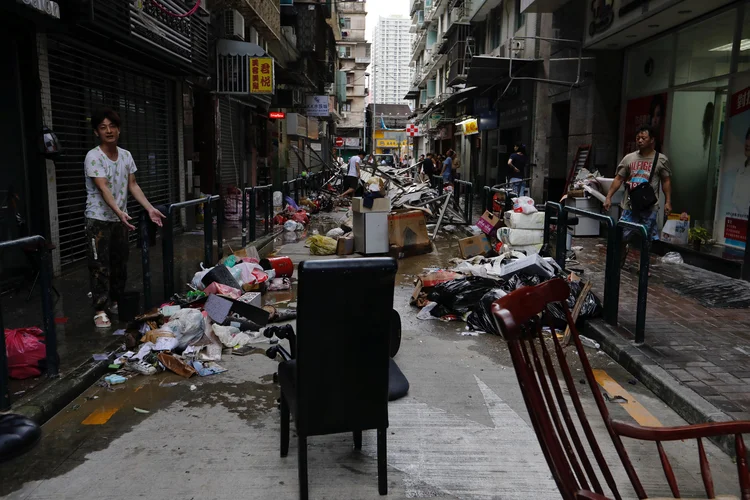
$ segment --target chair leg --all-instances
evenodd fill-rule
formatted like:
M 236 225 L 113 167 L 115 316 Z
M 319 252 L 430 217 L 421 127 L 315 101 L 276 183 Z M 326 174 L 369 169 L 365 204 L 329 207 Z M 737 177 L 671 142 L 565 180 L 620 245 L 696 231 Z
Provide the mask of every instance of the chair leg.
M 355 450 L 361 450 L 362 448 L 362 432 L 361 430 L 360 430 L 353 431 L 354 446 Z
M 387 430 L 378 428 L 377 431 L 377 450 L 378 472 L 378 486 L 380 495 L 387 495 L 387 447 L 386 442 L 387 434 Z
M 32 294 L 35 288 L 41 272 L 37 272 L 35 276 L 30 290 L 28 295 L 26 299 L 27 303 L 30 299 Z
M 290 433 L 290 409 L 282 392 L 280 405 L 281 421 L 281 431 L 280 456 L 285 458 L 288 454 Z
M 307 454 L 307 438 L 299 435 L 298 442 L 298 470 L 299 478 L 300 500 L 308 500 L 308 487 Z

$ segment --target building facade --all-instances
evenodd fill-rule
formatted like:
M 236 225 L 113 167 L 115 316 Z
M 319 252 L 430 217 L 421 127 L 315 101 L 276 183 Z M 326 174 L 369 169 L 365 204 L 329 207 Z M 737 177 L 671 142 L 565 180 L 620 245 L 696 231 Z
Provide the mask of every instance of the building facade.
M 373 31 L 372 48 L 373 59 L 370 71 L 371 75 L 371 94 L 372 102 L 376 104 L 403 104 L 410 105 L 411 101 L 407 101 L 403 98 L 409 90 L 411 83 L 410 65 L 411 45 L 410 20 L 401 16 L 387 17 L 380 16 Z
M 371 61 L 371 45 L 365 39 L 366 17 L 366 2 L 358 0 L 337 2 L 341 40 L 337 42 L 339 65 L 339 83 L 345 90 L 345 98 L 341 105 L 340 120 L 337 128 L 339 137 L 344 138 L 344 144 L 340 152 L 345 159 L 355 154 L 357 150 L 364 146 L 365 128 L 365 117 L 366 99 L 369 93 L 367 85 L 367 69 Z

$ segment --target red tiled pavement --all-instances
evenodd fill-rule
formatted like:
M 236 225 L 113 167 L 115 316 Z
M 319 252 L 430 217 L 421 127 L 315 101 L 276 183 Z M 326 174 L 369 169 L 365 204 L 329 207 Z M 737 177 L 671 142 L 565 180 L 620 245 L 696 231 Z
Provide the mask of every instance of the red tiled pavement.
M 750 309 L 708 308 L 692 298 L 680 295 L 669 286 L 677 274 L 689 274 L 692 268 L 675 269 L 676 265 L 660 263 L 657 257 L 651 257 L 652 276 L 649 280 L 645 344 L 639 348 L 642 352 L 684 384 L 721 410 L 737 419 L 750 419 Z M 638 281 L 638 252 L 631 252 L 621 275 L 619 314 L 619 325 L 626 329 L 632 341 L 635 327 Z M 584 278 L 593 281 L 595 294 L 603 296 L 605 249 L 602 239 L 576 238 L 573 245 L 585 247 L 576 253 Z M 706 271 L 699 270 L 702 277 L 736 281 Z

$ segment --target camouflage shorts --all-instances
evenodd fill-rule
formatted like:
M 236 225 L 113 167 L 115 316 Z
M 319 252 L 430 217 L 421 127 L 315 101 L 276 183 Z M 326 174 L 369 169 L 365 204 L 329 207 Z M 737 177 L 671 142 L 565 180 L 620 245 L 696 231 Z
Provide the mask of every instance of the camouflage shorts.
M 94 219 L 86 219 L 86 236 L 88 260 L 92 298 L 92 304 L 95 310 L 105 310 L 109 302 L 117 302 L 124 291 L 127 274 L 127 264 L 129 255 L 128 230 L 121 222 L 102 221 Z

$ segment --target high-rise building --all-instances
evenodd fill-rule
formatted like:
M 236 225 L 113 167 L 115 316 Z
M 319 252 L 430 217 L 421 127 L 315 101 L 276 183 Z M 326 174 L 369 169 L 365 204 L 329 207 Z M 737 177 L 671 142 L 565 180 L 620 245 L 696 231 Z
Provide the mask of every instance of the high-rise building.
M 345 145 L 340 152 L 345 159 L 353 155 L 356 151 L 364 146 L 365 129 L 365 116 L 366 100 L 369 91 L 366 84 L 366 71 L 371 62 L 370 43 L 366 41 L 365 35 L 366 21 L 366 2 L 362 0 L 338 0 L 337 5 L 341 35 L 341 40 L 337 41 L 339 61 L 338 85 L 345 88 L 345 97 L 341 104 L 341 119 L 338 124 L 337 134 L 345 139 Z
M 411 70 L 410 66 L 411 52 L 411 46 L 410 19 L 402 16 L 393 16 L 385 17 L 381 16 L 373 31 L 373 65 L 371 69 L 372 75 L 373 103 L 378 104 L 405 104 L 410 105 L 412 101 L 407 101 L 403 98 L 409 90 L 411 83 Z

